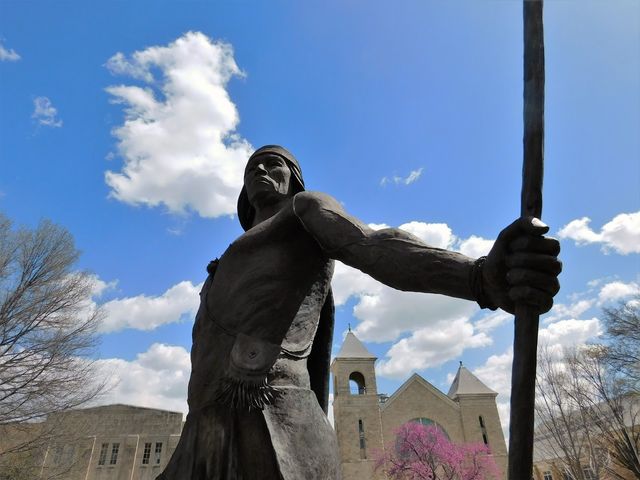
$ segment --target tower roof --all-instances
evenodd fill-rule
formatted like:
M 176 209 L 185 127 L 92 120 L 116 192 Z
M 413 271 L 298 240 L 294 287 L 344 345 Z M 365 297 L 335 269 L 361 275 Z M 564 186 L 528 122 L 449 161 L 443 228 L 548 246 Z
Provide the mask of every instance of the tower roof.
M 465 367 L 461 363 L 447 395 L 453 399 L 457 396 L 462 395 L 471 395 L 486 394 L 497 395 L 497 393 L 489 388 L 483 383 Z
M 357 338 L 350 330 L 346 336 L 341 348 L 335 358 L 343 358 L 374 359 L 378 358 L 368 351 L 364 345 Z

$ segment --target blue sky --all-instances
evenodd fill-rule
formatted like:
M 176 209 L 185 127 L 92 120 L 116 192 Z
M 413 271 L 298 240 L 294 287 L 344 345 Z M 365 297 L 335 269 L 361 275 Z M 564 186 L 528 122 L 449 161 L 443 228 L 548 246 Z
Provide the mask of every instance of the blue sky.
M 185 409 L 192 319 L 205 266 L 242 232 L 232 213 L 245 160 L 252 149 L 268 143 L 282 143 L 299 158 L 308 188 L 333 194 L 349 212 L 370 224 L 401 226 L 433 244 L 477 256 L 486 251 L 499 231 L 518 216 L 522 149 L 522 21 L 519 1 L 296 2 L 104 1 L 0 1 L 0 210 L 17 224 L 33 226 L 46 217 L 70 230 L 83 253 L 78 266 L 96 275 L 95 304 L 105 308 L 99 359 L 119 382 L 104 400 L 174 409 Z M 559 346 L 598 340 L 600 308 L 640 292 L 640 3 L 620 0 L 612 1 L 547 1 L 545 8 L 547 67 L 545 198 L 543 219 L 562 240 L 564 269 L 556 308 L 542 320 L 542 341 Z M 394 292 L 341 265 L 333 282 L 338 302 L 335 352 L 349 323 L 370 350 L 378 355 L 379 390 L 391 394 L 414 370 L 446 392 L 459 359 L 499 393 L 500 411 L 506 424 L 512 323 L 509 316 L 482 312 L 470 302 Z

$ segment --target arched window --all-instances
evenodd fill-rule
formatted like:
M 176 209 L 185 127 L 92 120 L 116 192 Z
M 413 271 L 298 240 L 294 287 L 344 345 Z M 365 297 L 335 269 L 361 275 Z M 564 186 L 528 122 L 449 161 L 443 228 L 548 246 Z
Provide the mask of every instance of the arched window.
M 429 418 L 423 417 L 419 417 L 408 421 L 407 423 L 417 423 L 426 427 L 433 426 L 443 434 L 446 438 L 450 440 L 449 436 L 443 427 L 433 420 Z M 398 435 L 396 439 L 396 446 L 395 444 L 396 453 L 401 457 L 399 458 L 407 459 L 413 454 L 406 449 L 406 445 L 402 435 Z
M 444 428 L 441 425 L 429 418 L 423 417 L 419 417 L 421 418 L 415 418 L 409 421 L 411 422 L 418 423 L 422 425 L 427 426 L 432 425 L 438 428 L 448 439 L 450 438 L 448 434 Z
M 366 388 L 364 376 L 359 372 L 352 372 L 349 377 L 350 394 L 355 395 L 362 395 L 366 393 Z

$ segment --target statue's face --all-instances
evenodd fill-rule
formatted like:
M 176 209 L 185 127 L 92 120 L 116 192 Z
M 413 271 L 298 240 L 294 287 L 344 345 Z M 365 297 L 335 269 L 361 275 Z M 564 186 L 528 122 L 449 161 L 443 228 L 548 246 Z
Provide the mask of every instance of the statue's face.
M 275 154 L 265 153 L 252 158 L 248 163 L 245 170 L 244 181 L 249 201 L 251 204 L 255 205 L 254 201 L 275 200 L 289 196 L 290 188 L 291 171 L 285 160 L 281 157 Z

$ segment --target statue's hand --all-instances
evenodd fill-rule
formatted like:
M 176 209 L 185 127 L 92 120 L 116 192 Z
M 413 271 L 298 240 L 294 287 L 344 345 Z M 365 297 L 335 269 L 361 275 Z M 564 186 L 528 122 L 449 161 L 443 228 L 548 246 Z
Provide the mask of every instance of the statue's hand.
M 543 236 L 550 228 L 536 218 L 530 217 L 521 217 L 503 230 L 502 230 L 487 257 L 482 270 L 483 291 L 490 304 L 501 308 L 510 313 L 514 313 L 516 303 L 522 303 L 532 306 L 540 313 L 546 313 L 553 306 L 553 298 L 559 290 L 558 276 L 562 269 L 562 264 L 557 257 L 560 251 L 560 243 L 555 239 Z

